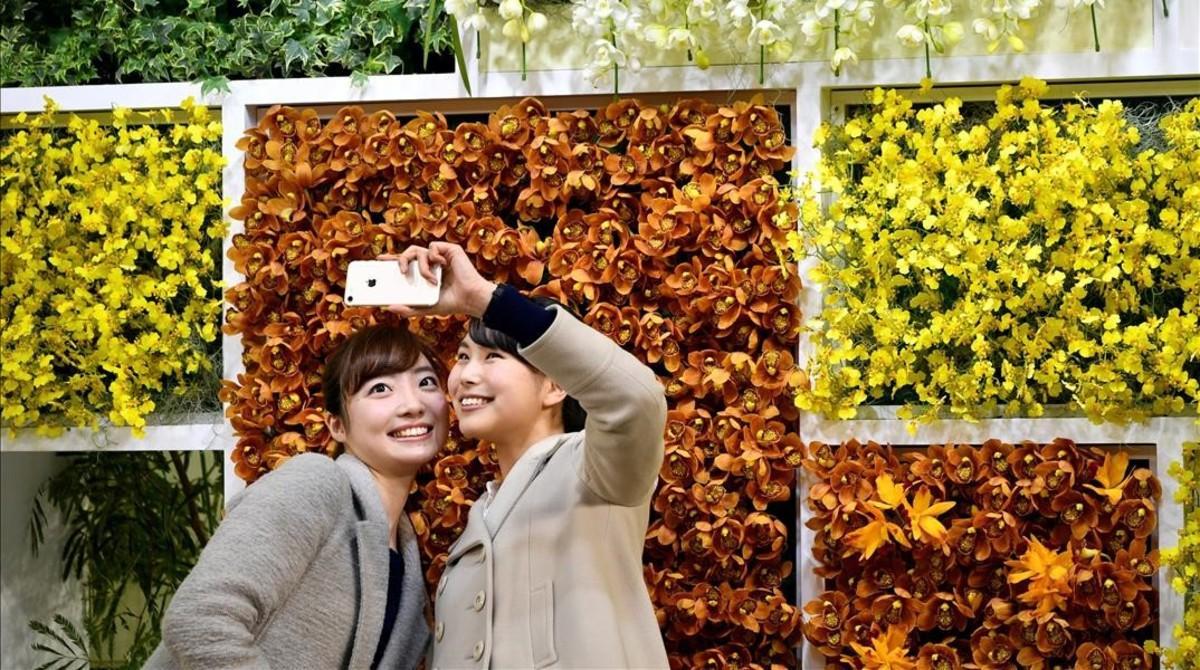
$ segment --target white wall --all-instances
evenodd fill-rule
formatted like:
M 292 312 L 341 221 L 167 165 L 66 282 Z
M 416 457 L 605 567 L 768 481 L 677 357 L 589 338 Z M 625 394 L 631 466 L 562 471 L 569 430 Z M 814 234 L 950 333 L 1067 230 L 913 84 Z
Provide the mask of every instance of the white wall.
M 48 477 L 62 467 L 63 463 L 52 453 L 1 453 L 0 463 L 3 485 L 0 489 L 0 668 L 34 668 L 49 659 L 45 654 L 31 650 L 34 635 L 27 625 L 30 619 L 51 620 L 54 614 L 61 613 L 76 623 L 81 621 L 82 600 L 80 587 L 76 579 L 64 584 L 60 578 L 60 558 L 63 540 L 63 529 L 55 524 L 58 514 L 48 509 L 50 525 L 46 534 L 46 541 L 35 558 L 30 550 L 28 528 L 34 495 Z

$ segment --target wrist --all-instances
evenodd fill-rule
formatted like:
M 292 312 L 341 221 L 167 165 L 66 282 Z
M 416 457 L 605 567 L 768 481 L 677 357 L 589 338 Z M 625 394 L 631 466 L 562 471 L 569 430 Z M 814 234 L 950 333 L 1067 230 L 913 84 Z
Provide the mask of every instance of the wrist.
M 468 314 L 473 317 L 481 319 L 486 311 L 498 286 L 496 283 L 484 280 L 472 289 L 469 299 L 468 310 Z

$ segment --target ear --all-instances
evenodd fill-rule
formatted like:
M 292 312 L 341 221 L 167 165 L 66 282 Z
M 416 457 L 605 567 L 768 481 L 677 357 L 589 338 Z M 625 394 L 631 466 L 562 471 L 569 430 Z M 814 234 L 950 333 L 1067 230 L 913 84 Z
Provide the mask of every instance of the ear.
M 345 440 L 347 433 L 345 422 L 338 416 L 331 413 L 326 413 L 326 424 L 333 439 L 345 446 Z
M 545 377 L 543 382 L 542 395 L 542 405 L 544 409 L 555 406 L 563 402 L 568 395 L 562 387 L 548 377 Z

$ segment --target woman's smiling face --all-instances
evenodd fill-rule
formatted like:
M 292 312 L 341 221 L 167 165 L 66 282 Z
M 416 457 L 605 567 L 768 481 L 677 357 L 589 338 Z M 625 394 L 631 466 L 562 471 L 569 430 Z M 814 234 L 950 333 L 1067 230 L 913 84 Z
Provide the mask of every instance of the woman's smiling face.
M 376 376 L 367 380 L 351 395 L 346 398 L 345 408 L 346 422 L 334 416 L 330 422 L 331 435 L 346 446 L 350 452 L 374 470 L 394 474 L 412 473 L 432 459 L 445 442 L 448 434 L 448 406 L 443 388 L 433 367 L 422 354 L 413 367 L 403 371 Z
M 493 442 L 502 442 L 527 432 L 544 410 L 544 397 L 547 386 L 547 378 L 515 356 L 502 350 L 483 346 L 466 336 L 460 344 L 454 365 L 449 374 L 448 387 L 458 420 L 460 430 L 465 437 Z

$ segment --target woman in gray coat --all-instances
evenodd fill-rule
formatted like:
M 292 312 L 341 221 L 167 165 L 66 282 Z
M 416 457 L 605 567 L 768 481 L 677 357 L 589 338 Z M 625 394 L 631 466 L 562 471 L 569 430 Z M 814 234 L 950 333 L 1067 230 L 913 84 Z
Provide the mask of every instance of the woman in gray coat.
M 403 509 L 415 474 L 446 442 L 448 417 L 447 400 L 435 359 L 406 329 L 376 325 L 351 336 L 327 362 L 323 383 L 331 435 L 347 449 L 336 461 L 319 454 L 299 454 L 230 500 L 226 517 L 170 603 L 163 622 L 163 641 L 145 668 L 226 669 L 411 669 L 418 665 L 428 645 L 430 634 L 424 616 L 426 597 L 416 538 Z

